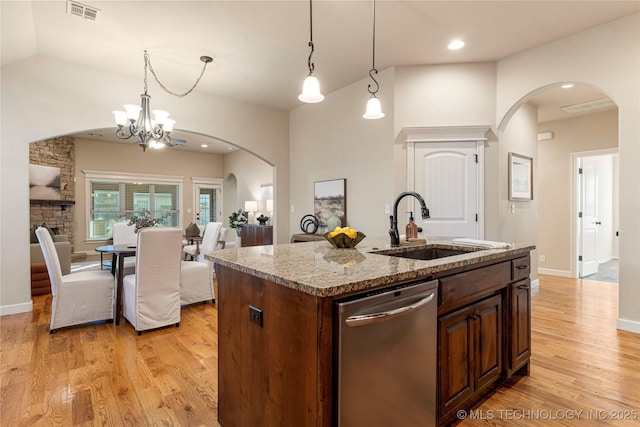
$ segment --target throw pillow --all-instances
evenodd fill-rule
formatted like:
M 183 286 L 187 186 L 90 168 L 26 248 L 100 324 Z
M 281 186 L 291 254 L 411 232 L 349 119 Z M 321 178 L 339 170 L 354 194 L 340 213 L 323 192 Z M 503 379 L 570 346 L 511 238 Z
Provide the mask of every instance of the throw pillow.
M 196 223 L 190 223 L 186 228 L 185 232 L 185 236 L 188 237 L 199 237 L 200 235 L 200 230 Z
M 30 243 L 38 243 L 38 240 L 35 232 L 37 228 L 41 226 L 48 230 L 53 240 L 54 236 L 54 232 L 43 223 L 40 225 L 35 225 L 31 228 L 30 233 Z

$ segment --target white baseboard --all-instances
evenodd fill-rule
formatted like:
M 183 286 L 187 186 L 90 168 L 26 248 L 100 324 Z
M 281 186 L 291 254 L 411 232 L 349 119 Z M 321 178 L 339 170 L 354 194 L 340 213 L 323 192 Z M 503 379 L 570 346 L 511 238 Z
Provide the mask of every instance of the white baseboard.
M 29 302 L 18 304 L 0 306 L 0 316 L 29 312 L 33 311 L 33 302 L 30 300 Z
M 532 289 L 539 288 L 539 283 L 540 285 L 539 279 L 536 279 L 531 281 L 531 287 Z
M 620 317 L 617 321 L 617 329 L 634 333 L 639 334 L 640 334 L 640 321 L 636 321 L 625 319 L 621 319 Z
M 571 276 L 569 271 L 552 269 L 540 268 L 538 268 L 538 274 L 549 275 L 563 277 L 570 278 Z

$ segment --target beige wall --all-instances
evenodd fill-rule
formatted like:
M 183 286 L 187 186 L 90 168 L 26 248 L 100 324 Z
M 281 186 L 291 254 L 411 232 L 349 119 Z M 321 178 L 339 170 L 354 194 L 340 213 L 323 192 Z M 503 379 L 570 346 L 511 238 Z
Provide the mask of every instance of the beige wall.
M 269 187 L 266 184 L 273 184 L 274 180 L 274 174 L 273 167 L 264 161 L 244 151 L 241 150 L 224 156 L 224 173 L 225 177 L 232 173 L 236 178 L 235 197 L 229 198 L 236 203 L 225 203 L 224 210 L 223 222 L 228 225 L 228 218 L 231 213 L 239 209 L 244 209 L 244 202 L 248 200 L 255 200 L 259 202 L 259 211 L 251 215 L 251 222 L 256 224 L 255 217 L 262 213 L 271 218 L 269 224 L 274 226 L 274 239 L 280 243 L 285 243 L 289 242 L 289 234 L 287 228 L 279 237 L 276 217 L 266 212 L 266 200 L 269 193 L 273 194 L 273 186 Z
M 640 158 L 640 128 L 637 121 L 640 113 L 640 13 L 602 25 L 527 51 L 498 62 L 497 111 L 497 120 L 502 130 L 513 112 L 533 93 L 550 85 L 568 81 L 593 85 L 611 98 L 619 108 L 618 128 L 620 195 L 619 211 L 620 215 L 619 268 L 620 273 L 619 292 L 619 328 L 640 333 L 640 265 L 637 261 L 640 247 L 640 223 L 637 219 L 637 213 L 640 209 L 640 192 L 637 184 L 640 180 L 640 169 L 637 165 Z
M 615 109 L 607 111 L 574 118 L 543 123 L 539 127 L 540 131 L 552 131 L 555 137 L 551 140 L 538 142 L 538 176 L 539 212 L 538 225 L 539 229 L 538 254 L 546 256 L 546 262 L 540 264 L 541 268 L 557 270 L 568 275 L 571 269 L 571 230 L 572 222 L 571 217 L 572 191 L 571 187 L 573 167 L 570 154 L 618 147 L 618 111 Z
M 394 116 L 393 95 L 393 69 L 386 69 L 378 75 L 381 90 L 378 94 L 386 117 L 376 120 L 367 120 L 362 118 L 369 95 L 367 91 L 368 80 L 360 81 L 328 95 L 322 103 L 300 106 L 290 112 L 290 162 L 291 178 L 290 186 L 292 213 L 290 208 L 290 233 L 302 233 L 298 223 L 304 215 L 313 213 L 314 181 L 347 178 L 347 222 L 350 227 L 360 230 L 369 236 L 385 236 L 389 228 L 388 214 L 384 212 L 384 204 L 392 204 L 395 193 L 393 189 L 394 180 L 393 155 L 394 138 L 393 131 Z
M 537 223 L 538 211 L 538 197 L 539 189 L 536 183 L 538 174 L 539 163 L 537 157 L 537 108 L 531 104 L 527 103 L 520 108 L 512 117 L 504 131 L 500 134 L 497 149 L 491 151 L 497 154 L 497 158 L 493 157 L 493 162 L 498 162 L 492 167 L 487 167 L 487 174 L 497 170 L 498 180 L 498 200 L 497 213 L 493 213 L 496 206 L 486 206 L 487 217 L 495 215 L 501 219 L 498 221 L 497 240 L 522 244 L 536 244 L 538 231 Z M 533 199 L 529 201 L 513 201 L 508 198 L 509 166 L 509 156 L 510 152 L 533 158 Z M 537 279 L 537 249 L 531 252 L 531 276 L 533 280 Z
M 74 250 L 79 252 L 92 250 L 105 242 L 86 242 L 86 225 L 88 209 L 84 170 L 115 172 L 180 176 L 184 177 L 182 181 L 182 229 L 193 220 L 193 214 L 186 211 L 193 207 L 193 187 L 191 177 L 223 178 L 223 155 L 187 151 L 177 148 L 143 151 L 137 144 L 111 143 L 79 139 L 75 139 L 76 159 L 76 210 Z

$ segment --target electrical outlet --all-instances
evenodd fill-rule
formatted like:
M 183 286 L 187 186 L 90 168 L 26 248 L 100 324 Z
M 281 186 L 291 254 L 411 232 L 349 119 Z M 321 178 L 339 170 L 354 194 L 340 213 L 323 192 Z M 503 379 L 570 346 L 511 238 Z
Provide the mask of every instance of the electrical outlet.
M 258 325 L 262 328 L 263 326 L 263 314 L 262 310 L 250 305 L 249 308 L 249 321 Z
M 385 214 L 390 214 L 391 212 L 391 208 L 389 204 L 385 204 Z
M 544 255 L 540 255 L 540 263 L 545 263 L 546 261 L 546 256 Z

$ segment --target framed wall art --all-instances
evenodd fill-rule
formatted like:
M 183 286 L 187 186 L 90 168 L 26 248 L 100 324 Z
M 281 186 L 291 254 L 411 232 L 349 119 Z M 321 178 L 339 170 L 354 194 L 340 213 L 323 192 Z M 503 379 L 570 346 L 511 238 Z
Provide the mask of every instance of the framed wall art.
M 529 201 L 533 199 L 533 159 L 525 156 L 510 152 L 508 156 L 509 166 L 508 170 L 509 182 L 509 200 L 520 201 Z
M 30 200 L 61 200 L 60 184 L 61 170 L 59 167 L 53 167 L 41 165 L 31 164 L 29 166 L 29 170 Z
M 336 225 L 343 226 L 347 226 L 347 221 L 346 208 L 347 204 L 346 183 L 346 179 L 335 179 L 333 180 L 320 181 L 314 183 L 314 214 L 318 219 L 320 228 L 329 228 L 333 229 Z

